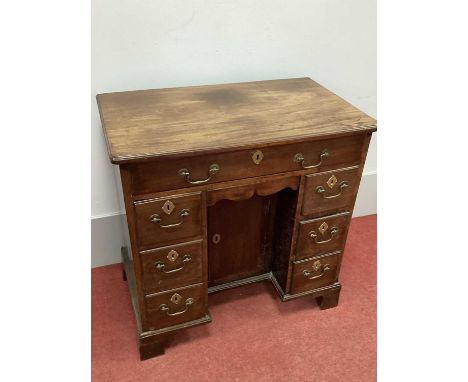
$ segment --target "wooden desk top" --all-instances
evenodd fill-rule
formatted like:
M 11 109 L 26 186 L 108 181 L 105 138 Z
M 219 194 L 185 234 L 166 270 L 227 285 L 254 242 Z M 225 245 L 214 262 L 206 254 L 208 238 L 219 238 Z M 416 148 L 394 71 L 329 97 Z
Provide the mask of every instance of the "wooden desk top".
M 319 138 L 349 135 L 354 133 L 375 131 L 375 120 L 309 78 L 288 79 L 231 84 L 110 93 L 96 95 L 111 162 L 116 163 L 133 162 L 163 156 L 175 156 L 222 151 L 238 148 L 247 148 L 297 142 Z

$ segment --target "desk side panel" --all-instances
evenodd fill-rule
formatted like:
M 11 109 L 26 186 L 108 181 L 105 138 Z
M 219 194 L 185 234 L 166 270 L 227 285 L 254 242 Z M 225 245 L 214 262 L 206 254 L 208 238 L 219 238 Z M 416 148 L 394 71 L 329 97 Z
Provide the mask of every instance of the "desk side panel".
M 127 216 L 122 186 L 120 169 L 118 165 L 113 166 L 114 169 L 115 179 L 117 190 L 120 214 L 124 239 L 123 241 L 126 248 L 127 248 L 127 252 L 130 259 L 133 260 L 132 250 L 131 245 L 130 236 L 127 221 Z
M 131 181 L 131 176 L 128 169 L 125 165 L 120 165 L 115 167 L 116 180 L 118 192 L 119 204 L 122 210 L 122 221 L 124 237 L 124 242 L 127 249 L 129 264 L 128 268 L 132 274 L 131 278 L 127 276 L 128 281 L 135 285 L 129 285 L 129 289 L 132 296 L 132 300 L 136 301 L 137 305 L 136 316 L 137 326 L 143 330 L 146 326 L 146 310 L 141 308 L 145 306 L 143 298 L 144 294 L 142 289 L 141 272 L 141 262 L 138 252 L 136 236 L 135 215 L 130 185 Z

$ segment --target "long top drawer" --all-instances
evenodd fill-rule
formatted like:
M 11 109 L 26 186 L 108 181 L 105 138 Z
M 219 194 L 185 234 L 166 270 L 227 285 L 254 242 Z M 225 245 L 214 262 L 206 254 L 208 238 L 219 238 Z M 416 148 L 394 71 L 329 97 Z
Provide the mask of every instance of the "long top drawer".
M 365 136 L 361 134 L 347 137 L 307 142 L 303 143 L 229 152 L 199 156 L 160 160 L 129 165 L 132 175 L 132 193 L 136 195 L 189 187 L 226 181 L 306 169 L 313 171 L 324 171 L 345 166 L 359 165 L 361 157 L 361 151 Z

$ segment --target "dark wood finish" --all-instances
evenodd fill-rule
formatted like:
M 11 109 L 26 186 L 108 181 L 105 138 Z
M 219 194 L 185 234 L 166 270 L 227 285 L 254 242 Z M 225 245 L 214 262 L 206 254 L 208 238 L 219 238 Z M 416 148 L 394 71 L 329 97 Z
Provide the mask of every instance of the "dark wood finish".
M 287 273 L 286 284 L 282 287 L 287 295 L 290 293 L 293 265 L 292 260 L 294 259 L 294 255 L 296 251 L 300 220 L 302 219 L 301 212 L 303 202 L 304 198 L 305 181 L 305 177 L 301 175 L 300 188 L 299 186 L 297 201 L 295 209 L 295 216 L 293 228 L 290 248 L 289 255 L 289 259 Z
M 170 161 L 158 160 L 146 163 L 132 165 L 132 181 L 133 193 L 136 195 L 194 186 L 183 176 L 178 175 L 179 170 L 186 168 L 190 174 L 190 180 L 198 181 L 207 179 L 209 175 L 209 167 L 216 163 L 219 167 L 219 171 L 213 175 L 208 183 L 213 183 L 237 179 L 242 179 L 271 174 L 302 170 L 302 165 L 294 160 L 295 155 L 299 153 L 303 154 L 307 163 L 317 164 L 321 161 L 323 165 L 310 169 L 314 171 L 322 171 L 355 165 L 359 165 L 364 135 L 360 135 L 336 139 L 332 139 L 288 145 L 269 147 L 260 147 L 255 149 L 191 157 L 177 158 Z M 263 158 L 258 165 L 253 161 L 252 156 L 257 150 L 261 150 Z M 321 160 L 320 155 L 325 149 L 330 154 Z M 165 177 L 160 177 L 159 174 L 165 174 Z
M 102 94 L 97 97 L 111 161 L 119 166 L 130 244 L 122 249 L 123 275 L 127 280 L 136 318 L 137 336 L 141 360 L 162 354 L 169 336 L 181 330 L 211 322 L 207 304 L 208 294 L 255 282 L 271 280 L 282 301 L 303 297 L 316 298 L 322 310 L 337 306 L 341 285 L 338 281 L 342 253 L 371 135 L 376 129 L 374 120 L 308 78 L 247 83 Z M 338 231 L 328 243 L 312 244 L 308 238 L 325 220 L 329 229 L 315 239 L 321 242 L 335 225 Z M 343 180 L 349 183 L 340 196 L 329 199 L 322 197 L 333 195 Z M 334 174 L 337 184 L 330 188 L 326 182 Z M 220 233 L 220 241 L 214 244 L 212 236 Z M 322 195 L 315 192 L 318 186 L 325 187 Z M 172 259 L 167 257 L 172 249 L 178 253 Z M 179 175 L 180 169 L 187 169 L 189 175 Z
M 317 298 L 319 297 L 337 293 L 340 293 L 341 288 L 341 284 L 338 282 L 333 283 L 333 284 L 311 290 L 307 290 L 303 292 L 293 294 L 285 292 L 279 284 L 272 272 L 270 275 L 270 279 L 273 285 L 277 291 L 282 302 L 283 301 L 291 301 L 289 300 L 305 297 L 310 297 Z
M 208 193 L 208 206 L 212 206 L 221 199 L 235 201 L 248 199 L 255 195 L 262 196 L 268 196 L 277 193 L 285 188 L 289 188 L 293 190 L 297 190 L 299 186 L 300 178 L 296 176 L 292 177 L 284 177 L 273 181 L 255 182 L 250 184 L 237 186 L 214 190 Z
M 271 280 L 271 273 L 267 273 L 258 275 L 225 283 L 216 285 L 208 288 L 208 292 L 209 294 L 218 292 L 237 287 L 246 285 L 263 281 L 267 280 Z
M 189 321 L 198 319 L 206 315 L 207 309 L 207 290 L 202 283 L 191 286 L 172 290 L 170 291 L 157 293 L 145 296 L 147 315 L 149 330 L 154 330 L 166 327 L 169 327 Z M 180 296 L 180 301 L 175 300 L 173 296 Z M 162 308 L 167 306 L 167 310 Z
M 132 306 L 136 319 L 137 335 L 139 336 L 143 332 L 142 319 L 145 317 L 142 313 L 140 306 L 145 306 L 139 301 L 140 294 L 137 289 L 137 285 L 135 275 L 135 271 L 134 261 L 130 259 L 128 249 L 127 247 L 121 247 L 121 252 L 122 266 L 127 279 L 128 286 L 130 294 Z
M 150 293 L 181 287 L 189 285 L 203 282 L 202 261 L 202 240 L 198 240 L 192 242 L 164 247 L 140 252 L 143 272 L 143 281 L 145 292 Z M 174 255 L 178 257 L 172 261 Z
M 303 206 L 302 207 L 302 215 L 319 215 L 330 214 L 338 212 L 348 211 L 351 209 L 357 193 L 360 181 L 360 176 L 359 167 L 356 167 L 348 169 L 344 169 L 321 173 L 308 175 L 306 176 Z M 331 188 L 328 183 L 332 177 L 336 177 L 336 182 Z M 316 191 L 319 187 L 325 191 L 321 193 Z M 346 184 L 348 186 L 341 189 L 340 185 Z
M 269 210 L 270 197 L 255 196 L 249 199 L 235 202 L 224 199 L 208 209 L 208 251 L 210 255 L 209 260 L 209 287 L 269 272 L 270 264 L 270 259 L 265 248 L 265 238 L 268 234 L 266 230 Z M 215 243 L 213 239 L 214 235 L 219 235 L 220 241 Z
M 128 248 L 121 247 L 122 264 L 124 271 L 127 276 L 130 295 L 134 312 L 135 313 L 138 345 L 141 361 L 155 356 L 164 354 L 164 347 L 167 341 L 167 334 L 183 329 L 195 326 L 206 324 L 211 322 L 211 318 L 208 312 L 201 318 L 158 330 L 149 330 L 142 326 L 141 318 L 145 317 L 140 309 L 140 306 L 145 306 L 139 304 L 134 271 L 134 263 L 129 257 Z M 145 308 L 142 312 L 146 312 Z
M 165 347 L 168 341 L 168 337 L 164 335 L 154 336 L 149 337 L 145 342 L 140 340 L 139 344 L 140 360 L 146 360 L 152 358 L 156 356 L 163 355 L 165 352 Z
M 120 166 L 120 174 L 122 189 L 122 196 L 124 200 L 127 223 L 131 244 L 131 248 L 122 247 L 121 252 L 122 262 L 124 265 L 125 272 L 128 282 L 129 289 L 132 299 L 132 303 L 137 321 L 137 332 L 140 333 L 147 329 L 146 320 L 146 313 L 144 295 L 145 295 L 141 276 L 142 272 L 140 258 L 138 254 L 139 249 L 138 246 L 136 222 L 135 211 L 130 188 L 131 184 L 130 174 L 126 166 Z
M 338 290 L 337 292 L 327 295 L 320 296 L 316 298 L 318 303 L 321 310 L 329 309 L 337 306 L 339 301 L 340 292 Z
M 273 257 L 272 262 L 272 272 L 275 276 L 283 290 L 287 290 L 290 261 L 293 241 L 293 237 L 295 233 L 295 218 L 298 193 L 286 188 L 277 196 L 274 221 L 274 233 L 271 241 Z
M 182 196 L 177 196 L 166 198 L 135 202 L 136 222 L 138 234 L 139 249 L 145 249 L 152 248 L 166 244 L 176 240 L 182 241 L 182 240 L 201 236 L 201 197 L 200 193 L 195 193 Z M 168 200 L 176 206 L 169 216 L 164 212 L 162 207 Z M 156 214 L 160 216 L 161 222 L 154 222 L 149 219 Z M 189 210 L 189 216 L 185 217 L 180 217 L 182 210 Z M 162 224 L 166 226 L 179 223 L 182 222 L 180 225 L 167 228 L 161 226 Z
M 295 261 L 294 262 L 292 281 L 291 293 L 295 294 L 319 288 L 332 284 L 337 281 L 337 267 L 340 260 L 341 252 Z M 314 269 L 314 264 L 320 264 L 319 269 Z
M 299 229 L 299 234 L 297 244 L 296 260 L 306 257 L 311 257 L 338 251 L 343 250 L 351 216 L 349 212 L 308 220 L 300 222 Z M 324 223 L 328 228 L 322 233 L 319 229 Z
M 123 267 L 123 262 L 122 264 L 122 275 L 123 281 L 127 281 L 127 278 L 124 266 Z
M 206 191 L 208 194 L 208 204 L 213 205 L 217 200 L 225 199 L 222 196 L 224 192 L 228 200 L 231 192 L 234 196 L 231 200 L 240 200 L 248 198 L 256 194 L 262 196 L 269 195 L 287 187 L 296 189 L 300 183 L 303 175 L 316 172 L 312 170 L 299 170 L 290 172 L 243 179 L 216 183 L 209 183 L 201 185 L 183 188 L 175 190 L 156 192 L 146 194 L 132 195 L 134 202 L 166 197 L 170 197 L 187 194 L 187 193 L 202 192 Z M 249 196 L 243 196 L 238 199 L 235 189 L 246 188 L 240 193 L 247 195 L 247 190 L 251 190 L 252 186 L 255 188 L 255 192 Z M 217 196 L 218 192 L 221 196 Z

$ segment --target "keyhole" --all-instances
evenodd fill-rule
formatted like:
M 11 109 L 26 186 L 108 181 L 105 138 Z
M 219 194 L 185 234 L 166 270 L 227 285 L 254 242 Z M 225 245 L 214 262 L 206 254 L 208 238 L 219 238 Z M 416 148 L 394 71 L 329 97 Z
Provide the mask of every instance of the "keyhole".
M 262 160 L 263 158 L 263 153 L 259 150 L 258 150 L 253 153 L 252 152 L 252 157 L 251 157 L 253 162 L 258 165 Z
M 212 241 L 214 244 L 218 244 L 221 240 L 221 235 L 217 233 L 213 235 L 212 240 Z

